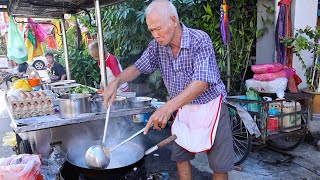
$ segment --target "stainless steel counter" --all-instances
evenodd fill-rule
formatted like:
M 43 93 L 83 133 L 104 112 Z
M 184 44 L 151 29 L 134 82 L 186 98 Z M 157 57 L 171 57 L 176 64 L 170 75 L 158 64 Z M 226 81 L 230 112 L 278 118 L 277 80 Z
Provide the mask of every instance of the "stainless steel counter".
M 59 117 L 59 113 L 53 114 L 55 115 L 42 116 L 34 117 L 30 118 L 20 119 L 17 120 L 13 118 L 10 112 L 9 113 L 12 121 L 11 125 L 13 129 L 16 133 L 20 133 L 50 128 L 62 126 L 75 124 L 99 120 L 104 120 L 106 114 L 101 112 L 99 113 L 93 113 L 81 114 L 79 117 L 70 119 L 63 119 Z M 126 116 L 148 113 L 156 111 L 154 107 L 150 106 L 150 107 L 137 108 L 131 109 L 123 109 L 115 110 L 110 112 L 110 118 Z

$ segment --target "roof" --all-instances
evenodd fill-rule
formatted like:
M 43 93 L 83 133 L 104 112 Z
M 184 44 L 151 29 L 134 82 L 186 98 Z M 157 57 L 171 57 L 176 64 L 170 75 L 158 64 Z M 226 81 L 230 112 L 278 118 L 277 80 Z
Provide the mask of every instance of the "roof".
M 14 16 L 25 17 L 51 18 L 61 18 L 65 14 L 75 14 L 83 10 L 88 10 L 94 8 L 94 0 L 12 0 L 8 1 L 8 6 L 7 6 L 9 14 Z M 100 0 L 99 3 L 101 7 L 103 7 L 122 2 L 125 0 Z

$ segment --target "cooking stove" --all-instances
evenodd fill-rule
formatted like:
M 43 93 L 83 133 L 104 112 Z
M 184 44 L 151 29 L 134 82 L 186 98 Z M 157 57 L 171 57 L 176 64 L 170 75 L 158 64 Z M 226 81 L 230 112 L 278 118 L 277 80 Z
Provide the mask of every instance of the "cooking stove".
M 64 166 L 61 171 L 61 174 L 64 180 L 118 180 L 146 180 L 146 170 L 144 161 L 144 157 L 142 159 L 135 163 L 131 165 L 124 167 L 115 169 L 101 170 L 97 170 L 85 169 L 77 167 L 68 162 L 65 162 Z

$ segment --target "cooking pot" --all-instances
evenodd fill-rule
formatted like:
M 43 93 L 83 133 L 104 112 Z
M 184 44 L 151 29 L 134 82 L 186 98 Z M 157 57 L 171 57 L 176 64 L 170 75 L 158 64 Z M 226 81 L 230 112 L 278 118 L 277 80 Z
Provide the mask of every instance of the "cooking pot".
M 59 110 L 61 118 L 74 118 L 78 116 L 83 113 L 91 113 L 90 100 L 91 95 L 89 94 L 66 94 L 64 95 L 60 95 L 57 99 L 59 107 Z
M 128 98 L 128 101 L 130 108 L 141 108 L 151 106 L 151 102 L 152 98 L 148 97 L 134 97 L 132 98 Z
M 106 108 L 104 106 L 104 99 L 102 95 L 101 94 L 97 94 L 93 96 L 91 100 L 91 111 L 94 112 L 106 112 Z M 126 106 L 127 102 L 125 97 L 120 96 L 116 96 L 116 97 L 111 107 L 111 110 L 123 109 L 127 107 Z

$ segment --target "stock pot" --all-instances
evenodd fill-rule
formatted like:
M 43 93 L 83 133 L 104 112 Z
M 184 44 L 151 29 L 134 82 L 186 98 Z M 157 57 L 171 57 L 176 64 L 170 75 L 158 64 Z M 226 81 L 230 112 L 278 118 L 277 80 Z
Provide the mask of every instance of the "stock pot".
M 83 113 L 91 113 L 90 100 L 91 95 L 89 94 L 66 94 L 64 95 L 60 95 L 57 99 L 59 107 L 60 117 L 63 118 L 74 118 L 78 116 Z
M 93 96 L 91 100 L 91 111 L 94 112 L 106 112 L 106 108 L 104 106 L 104 100 L 102 95 L 101 94 L 97 94 Z M 117 95 L 111 107 L 111 110 L 123 109 L 126 108 L 127 102 L 126 97 L 118 96 Z

